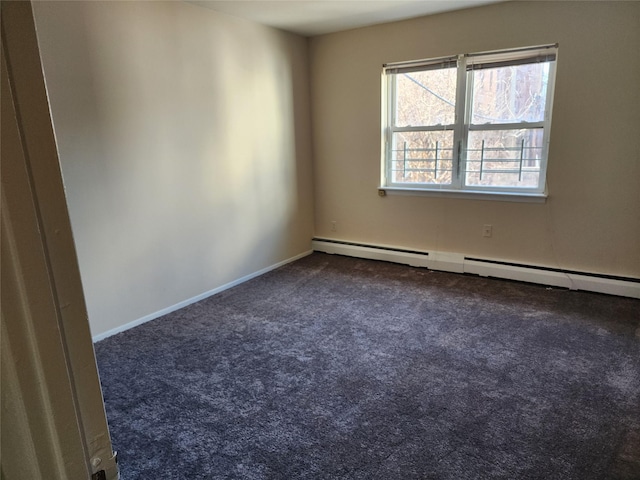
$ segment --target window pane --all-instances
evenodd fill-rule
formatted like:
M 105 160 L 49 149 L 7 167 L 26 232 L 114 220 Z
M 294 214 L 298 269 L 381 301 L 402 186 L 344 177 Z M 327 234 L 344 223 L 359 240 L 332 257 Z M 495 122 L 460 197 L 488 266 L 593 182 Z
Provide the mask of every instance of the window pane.
M 416 126 L 449 125 L 454 123 L 455 117 L 456 68 L 447 68 L 442 69 L 396 74 L 396 127 Z
M 545 104 L 549 73 L 549 62 L 483 69 L 472 72 L 473 86 L 472 118 L 471 123 L 475 124 L 494 123 L 518 123 L 523 121 L 532 122 L 544 121 Z
M 543 147 L 543 129 L 521 129 L 490 131 L 475 131 L 469 132 L 469 138 L 465 176 L 465 185 L 472 186 L 489 186 L 535 188 L 539 187 Z
M 393 137 L 393 149 L 391 153 L 391 182 L 396 183 L 415 183 L 438 184 L 446 185 L 451 183 L 452 173 L 453 131 L 439 131 L 437 132 L 409 132 L 395 133 Z

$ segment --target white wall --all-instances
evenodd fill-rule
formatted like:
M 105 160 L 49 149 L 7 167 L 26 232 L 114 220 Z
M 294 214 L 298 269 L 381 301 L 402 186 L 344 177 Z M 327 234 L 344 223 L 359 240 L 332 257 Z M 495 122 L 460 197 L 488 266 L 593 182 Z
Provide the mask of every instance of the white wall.
M 35 2 L 35 17 L 75 240 L 93 335 L 99 335 L 265 268 L 309 250 L 313 226 L 307 47 L 307 39 L 181 2 L 140 2 Z
M 315 234 L 319 237 L 470 255 L 588 272 L 640 277 L 640 54 L 640 2 L 530 2 L 520 1 L 497 4 L 311 38 L 312 118 L 314 150 L 315 212 Z M 383 198 L 377 195 L 380 173 L 380 76 L 383 63 L 559 42 L 559 50 L 548 174 L 549 198 L 544 205 L 490 201 L 389 195 Z M 493 238 L 482 238 L 482 224 L 493 224 Z M 337 231 L 331 231 L 331 221 L 337 222 Z

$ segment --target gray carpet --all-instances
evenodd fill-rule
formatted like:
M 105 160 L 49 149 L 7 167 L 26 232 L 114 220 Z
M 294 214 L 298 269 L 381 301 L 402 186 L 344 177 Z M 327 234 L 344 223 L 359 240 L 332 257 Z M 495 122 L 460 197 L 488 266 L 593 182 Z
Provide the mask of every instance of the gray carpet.
M 317 253 L 174 313 L 95 344 L 109 424 L 123 479 L 577 479 L 640 479 L 640 301 L 629 299 L 428 270 Z

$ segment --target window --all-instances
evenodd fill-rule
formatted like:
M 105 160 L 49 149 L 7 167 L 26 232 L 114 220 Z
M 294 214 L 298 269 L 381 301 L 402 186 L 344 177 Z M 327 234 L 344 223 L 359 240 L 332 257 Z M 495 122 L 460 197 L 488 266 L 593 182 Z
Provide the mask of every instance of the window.
M 432 191 L 472 192 L 543 196 L 546 191 L 545 181 L 557 45 L 494 52 L 467 54 L 435 59 L 383 65 L 383 151 L 382 187 Z

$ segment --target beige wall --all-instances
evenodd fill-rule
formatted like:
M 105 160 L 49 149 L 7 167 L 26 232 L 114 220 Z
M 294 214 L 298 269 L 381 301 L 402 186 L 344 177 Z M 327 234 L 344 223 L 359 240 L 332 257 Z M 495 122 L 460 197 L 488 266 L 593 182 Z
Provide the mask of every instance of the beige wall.
M 312 110 L 315 187 L 315 235 L 320 237 L 448 252 L 593 272 L 640 277 L 640 54 L 640 3 L 634 2 L 516 2 L 499 4 L 316 37 L 311 40 Z M 382 198 L 377 195 L 380 173 L 380 76 L 382 63 L 559 42 L 559 53 L 548 174 L 549 198 L 545 204 L 534 204 L 392 195 Z M 482 238 L 482 224 L 493 224 L 493 238 Z M 331 231 L 331 221 L 337 221 L 337 232 Z
M 93 335 L 104 333 L 306 251 L 315 226 L 315 236 L 471 255 L 618 275 L 640 276 L 640 135 L 640 60 L 638 56 L 640 4 L 633 2 L 517 2 L 493 5 L 311 38 L 311 78 L 308 74 L 308 40 L 182 2 L 36 2 L 34 9 L 70 211 Z M 383 63 L 451 54 L 559 42 L 560 46 L 548 178 L 550 196 L 545 204 L 534 204 L 392 195 L 377 197 L 380 167 L 380 71 Z M 482 224 L 493 224 L 493 238 L 482 238 Z M 312 130 L 309 121 L 308 85 L 312 85 Z M 311 133 L 315 163 L 311 176 Z
M 36 2 L 34 10 L 69 207 L 93 336 L 129 323 L 309 250 L 313 227 L 307 48 L 308 40 L 183 2 Z

